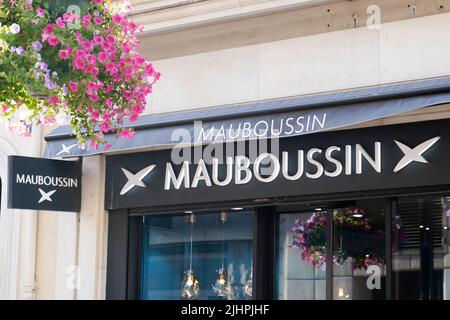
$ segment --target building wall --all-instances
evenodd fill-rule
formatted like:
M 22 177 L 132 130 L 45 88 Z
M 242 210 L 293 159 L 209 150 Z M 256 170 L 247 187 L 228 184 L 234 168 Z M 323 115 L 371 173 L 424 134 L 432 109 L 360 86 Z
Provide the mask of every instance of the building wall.
M 450 69 L 450 37 L 446 34 L 450 24 L 450 1 L 416 0 L 417 8 L 414 13 L 405 1 L 377 1 L 314 1 L 304 0 L 190 1 L 191 5 L 180 5 L 180 1 L 163 0 L 159 1 L 141 1 L 133 15 L 146 26 L 141 48 L 144 54 L 150 58 L 162 75 L 149 102 L 148 113 L 169 112 L 322 92 L 447 75 Z M 3 200 L 0 221 L 0 298 L 73 299 L 103 299 L 105 290 L 107 215 L 103 207 L 104 157 L 96 156 L 83 159 L 82 211 L 78 214 L 51 212 L 36 212 L 13 213 L 6 211 Z M 0 137 L 0 172 L 3 182 L 5 177 L 4 161 L 6 154 L 15 153 L 36 156 L 43 153 L 43 134 L 36 131 L 31 139 L 15 138 L 2 131 Z M 450 117 L 450 104 L 361 125 L 377 125 L 446 117 Z M 369 3 L 379 3 L 386 18 L 380 29 L 370 30 L 364 26 L 368 17 L 366 10 Z M 355 29 L 353 17 L 356 11 L 358 16 Z
M 24 210 L 7 209 L 7 156 L 12 155 L 21 155 L 38 157 L 41 153 L 40 146 L 41 133 L 40 128 L 34 128 L 31 138 L 24 139 L 14 134 L 7 133 L 2 126 L 0 129 L 0 168 L 1 190 L 0 233 L 0 299 L 33 299 L 35 290 L 34 282 L 35 268 L 36 228 L 37 215 L 36 211 Z
M 450 57 L 446 54 L 450 49 L 450 40 L 446 31 L 450 25 L 450 13 L 382 24 L 381 30 L 370 30 L 364 27 L 289 39 L 159 60 L 154 61 L 156 68 L 163 74 L 150 100 L 149 113 L 169 112 L 260 100 L 323 92 L 448 75 L 450 68 Z M 226 41 L 219 37 L 216 41 Z

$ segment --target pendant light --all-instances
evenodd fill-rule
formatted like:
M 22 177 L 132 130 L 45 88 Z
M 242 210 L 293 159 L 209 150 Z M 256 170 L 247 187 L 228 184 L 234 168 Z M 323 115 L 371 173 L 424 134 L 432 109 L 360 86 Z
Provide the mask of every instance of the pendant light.
M 190 250 L 189 269 L 184 272 L 184 276 L 181 285 L 181 297 L 188 300 L 193 300 L 197 298 L 200 294 L 200 290 L 199 283 L 195 276 L 194 272 L 192 268 L 193 244 L 193 227 L 195 223 L 195 216 L 192 212 L 189 216 L 190 232 Z
M 222 249 L 221 266 L 217 272 L 217 277 L 216 281 L 213 285 L 212 288 L 214 292 L 218 297 L 227 298 L 233 297 L 234 289 L 232 285 L 229 281 L 227 271 L 224 266 L 225 243 L 224 234 L 224 226 L 227 219 L 227 212 L 220 212 L 220 220 L 222 224 Z
M 253 264 L 252 264 L 250 269 L 248 273 L 249 273 L 248 279 L 247 280 L 244 285 L 242 289 L 244 297 L 247 299 L 252 299 L 252 280 L 253 268 Z

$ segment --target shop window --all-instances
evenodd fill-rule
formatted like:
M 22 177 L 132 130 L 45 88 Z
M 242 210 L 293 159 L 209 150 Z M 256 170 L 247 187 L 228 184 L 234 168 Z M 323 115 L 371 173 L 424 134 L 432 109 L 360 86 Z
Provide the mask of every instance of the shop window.
M 144 219 L 143 232 L 141 279 L 141 299 L 165 299 L 169 300 L 188 299 L 213 300 L 220 299 L 236 300 L 241 299 L 251 299 L 253 286 L 252 277 L 253 213 L 247 210 L 235 211 L 225 211 L 206 213 L 191 213 L 152 215 L 146 215 Z
M 413 299 L 418 300 L 450 300 L 450 255 L 448 241 L 448 228 L 450 212 L 450 202 L 448 197 L 418 197 L 408 198 L 399 198 L 393 218 L 393 244 L 392 248 L 393 262 L 393 298 L 403 300 Z
M 333 299 L 340 300 L 384 300 L 386 295 L 386 284 L 385 225 L 385 199 L 371 199 L 353 202 L 341 207 L 333 208 L 333 243 Z
M 299 207 L 298 212 L 292 211 L 295 206 L 289 209 L 290 213 L 283 213 L 279 215 L 277 257 L 277 299 L 322 300 L 327 298 L 327 280 L 332 282 L 332 298 L 345 300 L 380 299 L 385 299 L 385 275 L 386 271 L 385 250 L 385 199 L 376 199 L 374 200 L 354 201 L 342 203 L 330 203 L 325 206 L 307 209 Z M 327 279 L 326 269 L 327 265 L 327 247 L 332 242 L 327 236 L 327 216 L 333 215 L 332 250 L 333 254 L 332 273 L 331 279 Z
M 277 298 L 281 300 L 326 300 L 326 267 L 325 263 L 326 249 L 326 233 L 325 229 L 326 219 L 326 213 L 321 208 L 317 210 L 311 210 L 301 211 L 297 213 L 284 213 L 279 215 L 277 254 Z M 314 228 L 311 224 L 315 224 Z

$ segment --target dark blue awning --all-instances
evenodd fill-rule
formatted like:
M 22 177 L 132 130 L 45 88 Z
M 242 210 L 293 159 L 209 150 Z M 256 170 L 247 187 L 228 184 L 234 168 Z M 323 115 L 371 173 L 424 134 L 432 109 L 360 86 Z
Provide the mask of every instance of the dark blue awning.
M 248 139 L 296 136 L 334 129 L 391 116 L 426 107 L 450 103 L 450 76 L 430 79 L 318 94 L 232 105 L 179 112 L 144 116 L 137 122 L 124 124 L 128 127 L 133 127 L 136 133 L 133 139 L 118 138 L 115 134 L 109 134 L 105 137 L 112 145 L 107 152 L 129 151 L 150 148 L 160 148 L 184 145 Z M 63 126 L 56 129 L 46 136 L 47 146 L 45 156 L 50 158 L 84 156 L 105 153 L 102 149 L 79 149 L 70 126 Z

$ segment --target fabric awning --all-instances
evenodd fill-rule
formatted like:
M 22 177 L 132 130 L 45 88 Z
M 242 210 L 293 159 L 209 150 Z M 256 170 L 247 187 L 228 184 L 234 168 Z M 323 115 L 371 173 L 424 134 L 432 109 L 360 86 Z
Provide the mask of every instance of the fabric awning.
M 210 142 L 262 138 L 284 137 L 308 134 L 339 128 L 391 116 L 426 107 L 450 103 L 450 76 L 431 79 L 370 87 L 288 98 L 178 112 L 144 116 L 137 122 L 124 124 L 135 129 L 136 133 L 133 139 L 118 138 L 115 134 L 109 134 L 105 137 L 112 146 L 105 152 L 101 149 L 79 149 L 70 126 L 59 127 L 45 137 L 47 144 L 45 156 L 49 158 L 83 156 L 127 150 L 131 151 L 146 148 L 160 148 L 194 144 L 205 144 Z

